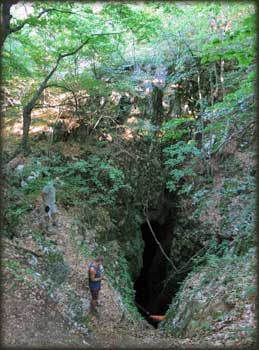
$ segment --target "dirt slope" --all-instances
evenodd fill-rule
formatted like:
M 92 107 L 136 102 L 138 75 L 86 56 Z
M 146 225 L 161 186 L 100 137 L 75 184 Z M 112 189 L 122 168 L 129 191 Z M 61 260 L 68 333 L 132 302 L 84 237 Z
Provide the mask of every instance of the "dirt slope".
M 134 322 L 127 319 L 119 295 L 111 286 L 108 281 L 104 281 L 102 290 L 100 294 L 100 302 L 104 305 L 99 308 L 99 319 L 89 313 L 89 304 L 90 298 L 85 279 L 86 268 L 91 259 L 82 255 L 76 247 L 76 243 L 80 237 L 75 232 L 73 228 L 73 219 L 66 212 L 61 210 L 59 217 L 62 226 L 53 230 L 52 235 L 46 236 L 45 242 L 54 241 L 56 245 L 56 250 L 63 253 L 64 262 L 69 265 L 69 276 L 65 287 L 48 285 L 43 278 L 42 261 L 47 260 L 47 254 L 42 245 L 36 242 L 31 237 L 17 238 L 13 241 L 5 238 L 2 241 L 2 285 L 3 289 L 2 308 L 2 345 L 9 346 L 57 346 L 105 348 L 166 348 L 175 347 L 179 348 L 193 345 L 190 339 L 177 339 L 171 336 L 166 336 L 158 330 L 154 329 L 144 321 Z M 81 310 L 81 317 L 85 317 L 86 323 L 82 324 L 73 314 L 68 312 L 73 306 L 73 300 L 68 298 L 72 290 L 83 306 Z M 31 211 L 30 220 L 26 221 L 27 226 L 38 220 L 37 211 Z

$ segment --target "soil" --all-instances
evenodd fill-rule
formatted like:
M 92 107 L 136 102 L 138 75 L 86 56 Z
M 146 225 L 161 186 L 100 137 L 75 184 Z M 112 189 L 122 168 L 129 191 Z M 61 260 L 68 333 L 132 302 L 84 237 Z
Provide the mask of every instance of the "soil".
M 24 280 L 20 281 L 11 270 L 4 266 L 2 276 L 2 285 L 3 289 L 2 300 L 2 314 L 4 322 L 2 324 L 2 346 L 34 346 L 38 347 L 45 346 L 69 346 L 69 348 L 77 347 L 110 348 L 187 348 L 193 346 L 193 341 L 189 339 L 179 339 L 163 334 L 159 329 L 155 329 L 145 321 L 131 321 L 126 318 L 122 309 L 119 297 L 108 281 L 104 281 L 100 295 L 100 303 L 103 305 L 98 308 L 99 317 L 90 314 L 88 308 L 84 311 L 91 321 L 91 331 L 87 333 L 76 327 L 67 320 L 61 305 L 54 303 L 48 296 L 47 291 L 34 284 L 30 276 L 26 275 Z M 85 280 L 86 268 L 90 261 L 77 251 L 75 243 L 77 238 L 71 239 L 72 225 L 72 218 L 68 216 L 66 212 L 61 210 L 59 216 L 59 220 L 63 225 L 59 228 L 53 228 L 50 238 L 56 240 L 57 246 L 64 253 L 64 260 L 70 265 L 69 285 L 80 297 L 89 298 L 89 293 L 86 289 Z M 27 268 L 24 256 L 26 252 L 33 252 L 41 257 L 40 251 L 27 240 L 21 241 L 17 239 L 13 242 L 8 239 L 3 239 L 2 250 L 2 256 L 5 261 L 15 260 L 19 262 L 22 268 Z

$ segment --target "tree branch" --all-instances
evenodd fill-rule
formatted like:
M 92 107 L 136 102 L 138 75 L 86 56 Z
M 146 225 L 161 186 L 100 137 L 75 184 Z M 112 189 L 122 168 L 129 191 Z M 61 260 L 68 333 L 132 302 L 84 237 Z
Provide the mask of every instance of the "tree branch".
M 57 62 L 59 63 L 60 60 L 66 57 L 71 56 L 75 54 L 79 51 L 89 42 L 90 38 L 86 38 L 88 39 L 86 40 L 78 47 L 72 51 L 68 53 L 64 54 L 59 54 L 59 56 Z
M 64 86 L 57 84 L 49 84 L 51 85 L 47 85 L 46 88 L 56 87 L 59 88 L 63 89 L 72 93 L 73 95 L 73 97 L 75 101 L 76 114 L 78 111 L 78 103 L 75 92 L 71 89 L 65 86 Z
M 89 38 L 86 40 L 80 45 L 77 48 L 70 52 L 65 54 L 59 54 L 55 64 L 54 66 L 43 81 L 40 86 L 31 99 L 23 108 L 23 132 L 22 147 L 25 153 L 27 153 L 29 149 L 28 145 L 29 131 L 30 126 L 31 122 L 31 113 L 37 101 L 41 94 L 46 88 L 48 82 L 57 69 L 61 60 L 66 57 L 71 56 L 78 52 L 81 48 L 87 44 L 89 40 Z
M 146 221 L 153 236 L 161 251 L 164 256 L 176 272 L 177 273 L 179 272 L 172 260 L 171 260 L 165 252 L 163 248 L 157 238 L 153 230 L 149 220 L 147 216 L 146 217 Z
M 99 36 L 112 35 L 121 34 L 127 32 L 127 30 L 123 30 L 125 31 L 115 32 L 99 33 L 95 33 L 87 34 L 85 35 L 92 36 Z
M 64 13 L 77 15 L 84 18 L 88 19 L 88 17 L 84 16 L 83 15 L 72 11 L 64 10 L 60 10 L 53 8 L 49 8 L 44 10 L 37 16 L 32 16 L 26 19 L 24 22 L 17 26 L 13 28 L 10 28 L 8 34 L 11 34 L 16 32 L 20 30 L 27 24 L 29 24 L 31 19 L 38 19 L 43 15 L 46 13 L 53 12 L 55 12 Z M 17 0 L 16 2 L 18 2 Z
M 17 26 L 9 29 L 9 33 L 7 34 L 11 34 L 16 32 L 20 30 L 27 24 L 29 24 L 29 21 L 34 17 L 30 17 L 30 18 L 24 21 L 24 22 Z M 42 15 L 48 12 L 49 11 L 45 10 L 43 11 L 39 14 L 39 15 L 35 17 L 35 19 L 39 19 Z
M 237 132 L 232 133 L 229 137 L 220 144 L 215 150 L 211 152 L 211 155 L 213 155 L 217 153 L 223 146 L 231 140 L 232 140 L 233 137 L 238 136 L 242 137 L 243 135 L 251 125 L 255 124 L 256 122 L 257 121 L 253 120 L 252 121 L 247 124 L 249 125 L 247 125 L 242 129 Z
M 68 103 L 58 104 L 54 105 L 46 104 L 42 104 L 38 103 L 34 105 L 34 108 L 51 108 L 64 107 L 68 107 Z
M 80 13 L 75 12 L 67 10 L 61 10 L 53 8 L 47 8 L 49 9 L 45 9 L 44 12 L 55 12 L 64 13 L 68 14 L 77 15 L 83 18 L 89 19 L 89 18 L 85 16 Z
M 39 97 L 43 91 L 47 86 L 47 83 L 52 76 L 55 72 L 56 71 L 61 60 L 66 57 L 71 56 L 78 52 L 81 48 L 87 44 L 89 40 L 89 38 L 85 41 L 78 47 L 72 51 L 68 53 L 64 54 L 59 54 L 59 55 L 53 68 L 52 69 L 43 81 L 42 83 L 30 101 L 25 107 L 25 108 L 32 109 L 36 102 Z

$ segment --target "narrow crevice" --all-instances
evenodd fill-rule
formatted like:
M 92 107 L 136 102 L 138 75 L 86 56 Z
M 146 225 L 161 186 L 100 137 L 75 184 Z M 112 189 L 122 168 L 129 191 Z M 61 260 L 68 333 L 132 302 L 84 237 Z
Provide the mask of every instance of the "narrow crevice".
M 166 282 L 172 273 L 171 267 L 167 259 L 166 259 L 154 238 L 147 223 L 143 223 L 141 226 L 142 238 L 144 242 L 143 261 L 143 265 L 139 276 L 135 281 L 134 287 L 136 292 L 135 297 L 136 304 L 141 315 L 151 324 L 155 327 L 157 327 L 158 321 L 154 321 L 149 315 L 165 315 L 166 311 L 171 303 L 173 298 L 179 289 L 181 282 L 185 279 L 187 272 L 176 275 L 170 279 L 170 283 L 166 283 Z M 157 238 L 166 254 L 170 256 L 173 233 L 173 229 L 172 214 L 168 220 L 165 219 L 162 224 L 154 220 L 150 221 L 151 226 Z
M 166 279 L 168 264 L 151 233 L 147 223 L 141 224 L 142 237 L 145 245 L 143 255 L 143 266 L 140 274 L 134 285 L 136 292 L 135 300 L 140 312 L 152 325 L 156 326 L 157 322 L 152 321 L 148 315 L 162 315 L 168 310 L 168 305 L 171 301 L 171 294 L 166 297 L 161 297 L 161 292 L 163 288 L 164 280 Z M 168 231 L 166 225 L 161 225 L 155 221 L 150 221 L 151 225 L 156 236 L 165 251 L 170 251 L 170 243 L 168 240 Z

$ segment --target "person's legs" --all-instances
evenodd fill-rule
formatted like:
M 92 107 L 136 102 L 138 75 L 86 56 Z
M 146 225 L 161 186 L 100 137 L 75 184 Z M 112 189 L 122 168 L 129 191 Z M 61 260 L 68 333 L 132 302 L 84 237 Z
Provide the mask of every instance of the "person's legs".
M 50 229 L 50 218 L 48 214 L 48 213 L 45 212 L 44 215 L 44 227 L 48 232 Z
M 51 215 L 53 226 L 57 226 L 57 213 L 55 212 L 54 211 Z
M 96 310 L 96 307 L 98 302 L 99 290 L 95 290 L 91 289 L 91 296 L 92 294 L 91 305 L 92 309 Z
M 58 218 L 58 211 L 56 209 L 55 207 L 53 211 L 51 211 L 51 217 L 53 226 L 61 227 L 62 225 L 57 218 Z

